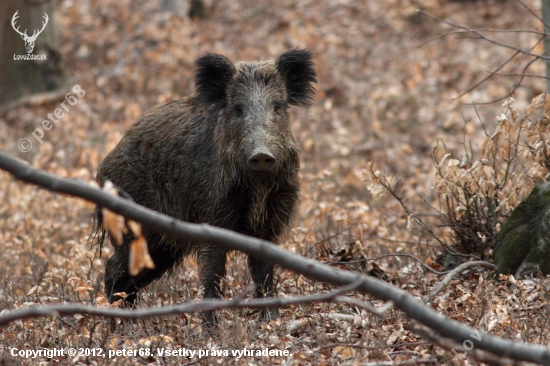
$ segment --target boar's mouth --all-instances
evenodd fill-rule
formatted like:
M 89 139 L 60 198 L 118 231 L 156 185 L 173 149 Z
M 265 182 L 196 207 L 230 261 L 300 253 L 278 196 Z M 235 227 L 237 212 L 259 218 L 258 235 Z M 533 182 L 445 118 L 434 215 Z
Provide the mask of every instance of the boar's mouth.
M 252 175 L 261 179 L 267 179 L 274 176 L 276 174 L 278 163 L 276 158 L 272 152 L 265 146 L 260 146 L 255 148 L 254 148 L 252 152 L 246 157 L 246 164 L 251 175 Z
M 276 176 L 275 172 L 273 171 L 266 172 L 262 171 L 259 172 L 257 171 L 250 170 L 250 176 L 254 177 L 257 180 L 264 182 L 266 182 L 274 179 Z

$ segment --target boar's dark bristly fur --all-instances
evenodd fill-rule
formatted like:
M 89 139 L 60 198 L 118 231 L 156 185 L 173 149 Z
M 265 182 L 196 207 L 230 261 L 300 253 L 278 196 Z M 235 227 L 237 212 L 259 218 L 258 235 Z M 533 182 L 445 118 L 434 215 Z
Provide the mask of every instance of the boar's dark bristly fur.
M 316 74 L 310 52 L 302 50 L 294 50 L 283 54 L 277 61 L 239 62 L 234 64 L 223 56 L 209 54 L 197 60 L 195 78 L 196 92 L 193 96 L 170 102 L 146 113 L 129 129 L 120 142 L 108 155 L 100 166 L 97 177 L 100 185 L 109 179 L 123 192 L 137 203 L 184 221 L 209 224 L 267 240 L 277 244 L 297 205 L 299 190 L 299 165 L 298 148 L 290 127 L 289 105 L 307 106 L 313 102 Z M 124 300 L 127 305 L 135 304 L 137 291 L 161 276 L 176 265 L 187 255 L 196 254 L 200 264 L 200 272 L 205 298 L 221 297 L 220 279 L 225 275 L 226 250 L 214 245 L 174 240 L 144 227 L 143 232 L 156 269 L 144 271 L 132 278 L 128 272 L 130 237 L 121 246 L 114 244 L 115 252 L 107 262 L 105 274 L 105 290 L 111 302 L 120 298 L 115 293 L 124 292 L 128 295 Z M 273 265 L 264 259 L 248 256 L 248 263 L 252 278 L 257 285 L 256 297 L 273 296 Z M 96 230 L 101 245 L 105 236 L 102 226 L 101 212 L 99 206 L 96 210 Z M 274 308 L 261 313 L 267 319 L 278 317 L 278 311 Z M 215 321 L 211 311 L 203 316 L 207 325 Z

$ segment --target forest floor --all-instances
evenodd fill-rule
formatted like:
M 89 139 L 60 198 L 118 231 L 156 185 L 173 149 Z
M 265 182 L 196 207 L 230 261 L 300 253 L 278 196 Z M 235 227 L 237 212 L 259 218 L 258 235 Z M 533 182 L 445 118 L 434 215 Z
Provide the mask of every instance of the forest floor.
M 299 210 L 281 246 L 290 251 L 342 268 L 375 274 L 424 301 L 443 276 L 432 273 L 414 258 L 392 254 L 411 254 L 438 271 L 444 270 L 436 259 L 444 250 L 436 239 L 410 220 L 398 201 L 387 194 L 377 199 L 368 191 L 364 173 L 369 165 L 400 182 L 405 204 L 425 222 L 442 241 L 453 243 L 448 227 L 441 225 L 442 199 L 433 188 L 435 168 L 432 154 L 441 157 L 442 146 L 459 158 L 466 142 L 476 148 L 495 127 L 515 78 L 496 75 L 470 93 L 460 96 L 510 57 L 514 51 L 460 34 L 442 35 L 454 29 L 417 12 L 418 7 L 437 17 L 473 28 L 498 29 L 540 29 L 540 23 L 520 2 L 495 0 L 462 2 L 438 0 L 361 1 L 357 0 L 247 1 L 208 1 L 208 19 L 200 20 L 158 12 L 156 0 L 78 0 L 58 2 L 56 18 L 61 34 L 61 48 L 66 70 L 86 93 L 39 143 L 30 135 L 58 105 L 58 101 L 36 106 L 21 106 L 0 114 L 0 149 L 59 176 L 93 182 L 99 164 L 139 116 L 155 106 L 193 93 L 193 60 L 207 52 L 220 53 L 233 60 L 274 59 L 289 49 L 308 48 L 314 55 L 319 78 L 314 106 L 292 109 L 294 134 L 301 146 L 301 194 Z M 107 319 L 81 316 L 59 318 L 43 317 L 17 321 L 0 329 L 0 364 L 155 364 L 413 365 L 471 365 L 486 364 L 457 348 L 439 346 L 407 329 L 410 321 L 402 312 L 392 309 L 380 318 L 352 304 L 335 302 L 281 307 L 279 320 L 260 322 L 257 310 L 221 310 L 221 328 L 215 338 L 202 333 L 199 314 L 125 322 L 112 332 Z M 27 185 L 2 172 L 0 176 L 0 311 L 36 305 L 78 303 L 107 306 L 103 293 L 104 262 L 114 250 L 108 244 L 101 255 L 90 243 L 92 204 Z M 431 306 L 442 314 L 478 329 L 512 340 L 549 345 L 547 293 L 550 289 L 549 279 L 516 280 L 512 278 L 488 279 L 488 272 L 474 271 L 456 279 L 433 299 Z M 147 347 L 198 350 L 289 350 L 285 357 L 164 356 L 68 357 L 57 359 L 25 359 L 9 354 L 13 347 L 20 349 L 65 348 L 137 349 Z M 201 298 L 196 260 L 188 257 L 180 267 L 140 292 L 140 307 L 176 304 Z M 328 292 L 335 288 L 277 268 L 277 293 L 284 297 Z M 251 282 L 244 254 L 231 254 L 224 286 L 227 299 L 239 296 Z M 513 95 L 515 108 L 522 116 L 533 98 L 544 91 L 545 80 L 527 77 Z M 522 32 L 490 35 L 515 46 L 541 51 L 534 34 Z M 519 73 L 526 59 L 519 58 L 500 70 L 504 73 Z M 349 296 L 379 307 L 382 301 L 353 292 Z M 18 150 L 18 141 L 28 137 L 34 144 L 28 153 Z M 542 75 L 545 66 L 537 60 L 528 73 Z M 529 0 L 524 3 L 540 13 L 540 1 Z M 289 324 L 301 324 L 289 331 Z

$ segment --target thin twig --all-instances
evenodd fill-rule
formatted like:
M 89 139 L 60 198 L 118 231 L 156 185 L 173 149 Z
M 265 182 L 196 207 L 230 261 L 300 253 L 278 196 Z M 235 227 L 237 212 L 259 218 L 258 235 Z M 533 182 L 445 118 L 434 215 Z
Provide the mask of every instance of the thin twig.
M 431 299 L 444 289 L 453 279 L 454 277 L 458 275 L 465 270 L 478 267 L 482 267 L 487 268 L 495 271 L 497 267 L 493 264 L 485 261 L 473 261 L 469 262 L 463 263 L 448 273 L 443 279 L 429 294 L 429 299 Z
M 465 31 L 474 33 L 478 37 L 476 38 L 482 39 L 490 43 L 506 48 L 519 52 L 523 54 L 539 58 L 550 62 L 550 56 L 546 56 L 539 54 L 533 53 L 524 49 L 507 44 L 503 43 L 487 37 L 473 29 L 442 19 L 432 15 L 422 10 L 417 10 L 422 14 L 442 23 L 449 25 L 453 27 L 465 30 Z
M 377 177 L 378 181 L 386 190 L 390 195 L 396 199 L 406 213 L 433 238 L 444 248 L 446 252 L 458 257 L 469 257 L 472 255 L 460 253 L 454 250 L 450 247 L 434 233 L 432 229 L 425 224 L 404 202 L 404 193 L 400 196 L 397 192 L 397 188 L 399 184 L 399 181 L 393 188 L 386 177 L 382 174 L 375 174 L 373 167 L 374 163 L 370 163 L 372 164 L 368 164 L 367 168 L 373 176 Z
M 469 93 L 478 87 L 485 82 L 490 78 L 493 76 L 494 72 L 488 75 L 459 95 L 453 98 L 452 99 L 452 100 L 456 100 Z M 506 60 L 499 66 L 496 69 L 497 72 L 503 68 L 505 66 L 521 52 L 517 51 L 513 54 L 513 55 Z
M 397 240 L 379 236 L 367 236 L 369 237 L 364 237 L 365 240 L 380 240 L 389 242 L 394 243 L 398 243 L 416 245 L 422 245 L 436 247 L 432 244 L 419 241 L 417 241 Z
M 513 94 L 519 87 L 522 83 L 525 76 L 525 73 L 530 66 L 539 59 L 535 58 L 534 58 L 528 62 L 523 68 L 522 72 L 520 75 L 518 80 L 513 84 L 512 88 L 508 94 L 508 95 L 492 100 L 488 102 L 476 103 L 479 105 L 486 105 L 496 103 L 501 101 L 507 98 Z M 543 37 L 536 42 L 535 46 L 531 47 L 533 48 L 545 38 Z M 467 104 L 471 105 L 474 103 L 469 103 Z M 542 78 L 546 78 L 541 76 L 540 76 Z
M 443 33 L 430 39 L 419 44 L 417 47 L 420 48 L 439 39 L 443 38 L 450 35 L 459 34 L 465 34 L 475 32 L 482 32 L 505 33 L 525 33 L 539 35 L 546 37 L 550 37 L 550 33 L 534 30 L 520 30 L 512 29 L 514 30 L 503 29 L 479 28 L 464 30 L 456 30 Z M 463 36 L 459 38 L 464 38 Z M 468 38 L 473 38 L 472 36 Z
M 389 257 L 405 257 L 410 258 L 416 261 L 421 265 L 428 271 L 437 275 L 443 275 L 448 273 L 450 271 L 445 271 L 443 272 L 435 270 L 419 258 L 411 254 L 385 254 L 387 255 L 383 255 L 375 257 L 368 260 L 376 261 L 377 259 L 381 259 Z
M 106 318 L 139 319 L 199 312 L 231 308 L 241 308 L 262 309 L 270 307 L 278 307 L 290 305 L 330 301 L 337 299 L 341 302 L 348 302 L 348 298 L 339 295 L 357 289 L 362 283 L 362 278 L 329 293 L 306 296 L 300 296 L 284 298 L 268 298 L 247 300 L 243 298 L 250 291 L 250 285 L 244 292 L 234 299 L 230 300 L 211 299 L 157 308 L 135 309 L 107 308 L 76 304 L 60 304 L 41 306 L 33 306 L 0 313 L 0 326 L 4 326 L 14 321 L 41 316 L 69 316 L 78 315 L 101 316 Z M 372 310 L 375 315 L 379 314 L 381 310 L 366 306 L 360 306 L 366 310 Z M 359 300 L 351 299 L 350 304 L 357 306 Z
M 506 73 L 492 72 L 494 75 L 503 76 L 525 77 L 537 78 L 544 79 L 550 79 L 550 77 L 540 75 L 532 74 L 528 74 L 510 73 Z
M 534 11 L 526 4 L 521 0 L 517 0 L 520 4 L 526 8 L 531 14 L 544 24 L 545 28 L 548 29 L 550 28 L 550 24 L 547 23 L 538 13 Z M 542 0 L 544 1 L 546 0 Z
M 347 347 L 360 349 L 372 351 L 373 350 L 379 350 L 388 348 L 407 347 L 419 345 L 424 345 L 428 343 L 425 341 L 419 341 L 415 342 L 410 342 L 394 344 L 381 346 L 366 346 L 359 344 L 354 344 L 337 342 L 328 344 L 320 347 L 315 351 L 317 352 L 326 349 L 330 348 L 339 347 Z
M 419 9 L 418 12 L 431 18 L 437 21 L 459 29 L 456 31 L 447 32 L 424 43 L 421 46 L 440 38 L 453 34 L 465 34 L 469 33 L 474 34 L 476 39 L 481 39 L 493 44 L 516 51 L 514 54 L 498 66 L 494 71 L 454 98 L 451 100 L 456 100 L 469 93 L 477 88 L 484 83 L 494 75 L 499 75 L 499 71 L 519 55 L 522 54 L 533 57 L 533 60 L 529 61 L 523 70 L 523 73 L 519 75 L 506 75 L 509 76 L 519 76 L 519 79 L 515 82 L 507 96 L 493 100 L 489 102 L 479 103 L 480 104 L 491 104 L 502 100 L 514 93 L 521 84 L 523 80 L 526 76 L 525 72 L 531 66 L 533 62 L 540 59 L 549 61 L 550 57 L 543 54 L 539 54 L 532 52 L 541 41 L 550 35 L 544 32 L 527 30 L 499 30 L 486 28 L 478 29 L 473 29 L 439 18 Z M 527 50 L 504 43 L 483 35 L 483 32 L 504 33 L 510 32 L 519 33 L 528 33 L 541 35 L 540 39 L 531 47 Z M 549 28 L 542 18 L 537 15 L 536 13 L 520 0 L 518 0 L 522 5 L 528 9 L 531 14 L 535 16 Z
M 337 237 L 341 235 L 345 232 L 349 230 L 353 227 L 359 224 L 357 223 L 359 222 L 355 222 L 338 232 L 326 238 L 324 238 L 314 244 L 314 246 L 317 246 L 332 239 Z
M 495 355 L 476 348 L 471 348 L 467 349 L 463 346 L 465 342 L 461 344 L 456 342 L 454 339 L 444 337 L 426 328 L 419 325 L 414 321 L 405 326 L 405 329 L 409 330 L 434 343 L 452 352 L 456 357 L 461 359 L 465 357 L 465 354 L 469 354 L 478 361 L 485 362 L 490 362 L 491 365 L 502 366 L 513 364 L 511 360 L 505 357 L 509 355 L 505 351 L 504 353 Z M 480 332 L 477 330 L 471 334 L 471 343 L 475 339 L 484 337 L 485 333 Z
M 316 313 L 309 316 L 294 320 L 286 324 L 286 332 L 289 334 L 295 333 L 299 329 L 304 327 L 311 323 L 313 320 L 322 319 L 330 319 L 338 321 L 343 321 L 348 322 L 353 324 L 357 327 L 364 327 L 368 326 L 368 322 L 362 317 L 358 315 L 345 314 L 337 313 Z
M 363 309 L 379 317 L 383 317 L 386 312 L 391 309 L 394 305 L 392 301 L 387 302 L 383 305 L 377 308 L 370 305 L 360 300 L 353 298 L 342 296 L 338 296 L 334 298 L 334 301 L 338 301 L 350 304 Z

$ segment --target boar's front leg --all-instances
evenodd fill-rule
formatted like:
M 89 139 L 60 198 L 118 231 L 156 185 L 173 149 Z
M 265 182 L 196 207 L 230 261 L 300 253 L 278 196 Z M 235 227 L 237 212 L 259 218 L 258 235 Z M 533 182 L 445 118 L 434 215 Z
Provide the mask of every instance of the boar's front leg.
M 221 279 L 225 276 L 226 256 L 226 250 L 220 247 L 213 245 L 203 245 L 199 250 L 198 256 L 200 267 L 200 275 L 204 291 L 204 298 L 222 298 Z M 203 323 L 207 326 L 212 326 L 216 321 L 213 311 L 208 311 L 203 313 Z
M 299 187 L 297 183 L 272 194 L 269 198 L 267 204 L 267 219 L 260 224 L 251 234 L 256 237 L 263 239 L 276 245 L 288 224 L 297 204 Z M 256 298 L 275 297 L 274 280 L 274 266 L 271 262 L 252 256 L 248 256 L 248 265 L 252 278 L 257 285 L 256 294 Z M 264 309 L 261 313 L 262 319 L 267 320 L 277 319 L 279 315 L 277 306 Z
M 273 297 L 274 295 L 273 283 L 274 269 L 274 265 L 270 263 L 252 256 L 248 256 L 248 264 L 251 276 L 257 287 L 256 289 L 255 296 L 257 298 Z M 262 310 L 261 315 L 262 319 L 270 321 L 269 320 L 277 319 L 279 315 L 277 307 L 271 307 Z

